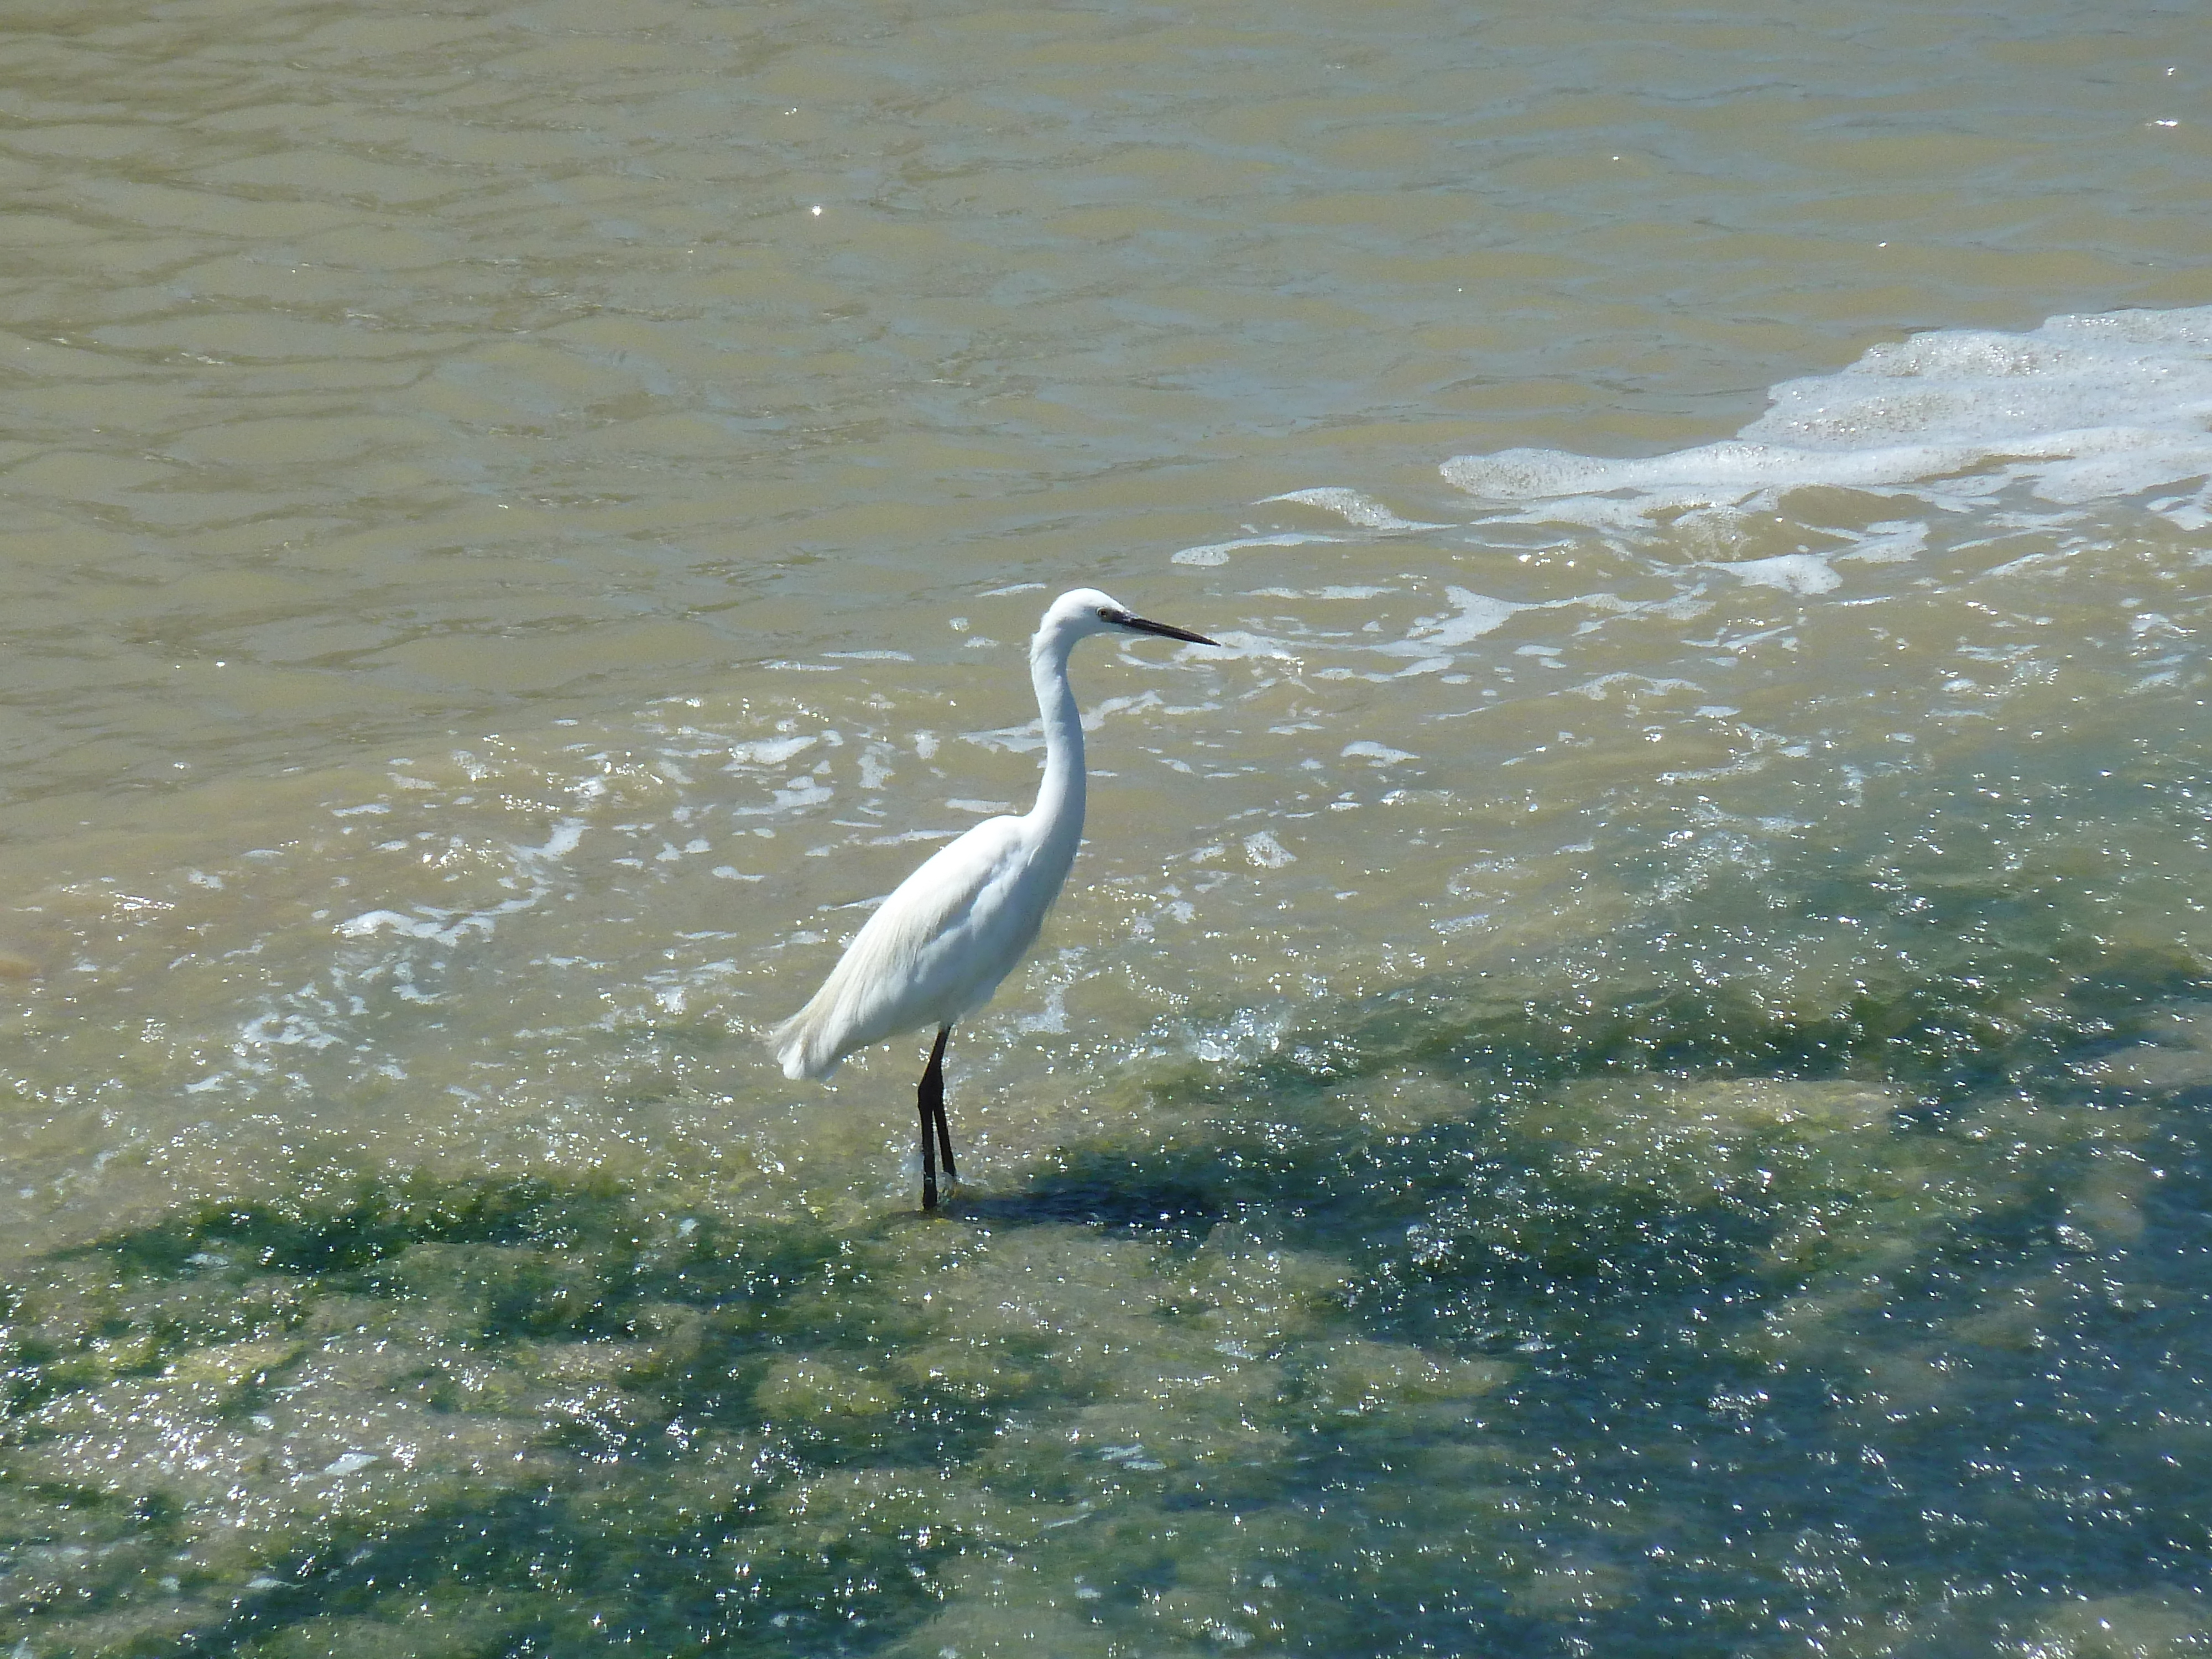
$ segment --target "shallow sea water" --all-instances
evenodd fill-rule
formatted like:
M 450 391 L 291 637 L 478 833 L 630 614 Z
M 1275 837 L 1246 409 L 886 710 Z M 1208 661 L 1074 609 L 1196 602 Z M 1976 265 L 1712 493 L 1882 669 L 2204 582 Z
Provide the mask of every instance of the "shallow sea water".
M 2184 7 L 1574 9 L 745 6 L 453 3 L 412 11 L 197 3 L 21 10 L 0 58 L 6 606 L 0 613 L 1 1648 L 58 1655 L 1971 1655 L 2156 1659 L 2211 1651 L 2212 734 L 2212 348 L 2201 25 Z M 1045 601 L 1080 580 L 1224 645 L 1091 644 L 1075 660 L 1094 769 L 1089 843 L 1041 946 L 951 1050 L 958 1199 L 921 1218 L 909 1135 L 919 1038 L 855 1057 L 829 1087 L 785 1083 L 759 1044 L 926 851 L 1035 787 L 1024 641 Z

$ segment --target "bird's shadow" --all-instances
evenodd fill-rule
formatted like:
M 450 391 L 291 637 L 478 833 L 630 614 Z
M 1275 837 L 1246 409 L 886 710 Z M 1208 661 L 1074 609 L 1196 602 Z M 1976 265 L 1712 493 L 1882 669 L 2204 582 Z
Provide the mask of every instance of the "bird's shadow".
M 1019 1192 L 954 1194 L 938 1212 L 946 1218 L 1010 1226 L 1080 1224 L 1131 1233 L 1203 1235 L 1225 1213 L 1217 1198 L 1195 1184 L 1169 1179 L 1133 1179 L 1125 1164 L 1111 1173 L 1073 1171 L 1033 1182 Z

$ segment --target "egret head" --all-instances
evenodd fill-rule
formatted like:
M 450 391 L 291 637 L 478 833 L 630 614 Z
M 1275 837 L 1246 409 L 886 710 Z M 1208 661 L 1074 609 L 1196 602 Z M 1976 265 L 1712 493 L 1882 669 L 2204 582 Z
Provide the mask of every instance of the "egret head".
M 1117 631 L 1153 635 L 1192 643 L 1213 646 L 1218 642 L 1192 631 L 1136 616 L 1109 595 L 1094 588 L 1080 588 L 1062 594 L 1046 610 L 1032 644 L 1035 650 L 1066 650 L 1078 641 L 1092 634 Z

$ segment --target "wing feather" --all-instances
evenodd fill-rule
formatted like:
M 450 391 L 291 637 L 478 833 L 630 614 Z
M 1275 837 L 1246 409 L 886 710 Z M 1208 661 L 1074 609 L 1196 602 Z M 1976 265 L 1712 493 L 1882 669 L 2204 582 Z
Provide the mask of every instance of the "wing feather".
M 931 1020 L 947 1022 L 982 1002 L 1033 940 L 1045 908 L 1019 902 L 1035 852 L 1020 817 L 1000 817 L 985 820 L 933 855 L 904 880 L 863 925 L 818 991 L 798 1013 L 775 1028 L 769 1039 L 787 1078 L 824 1078 L 853 1050 Z

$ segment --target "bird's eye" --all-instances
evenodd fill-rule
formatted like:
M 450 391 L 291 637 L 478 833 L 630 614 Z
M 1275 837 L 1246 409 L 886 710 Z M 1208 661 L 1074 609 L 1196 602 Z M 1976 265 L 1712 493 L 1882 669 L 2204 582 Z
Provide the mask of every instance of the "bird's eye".
M 1114 611 L 1106 607 L 1100 607 L 1097 612 L 1101 620 L 1110 622 L 1115 620 L 1115 614 Z

